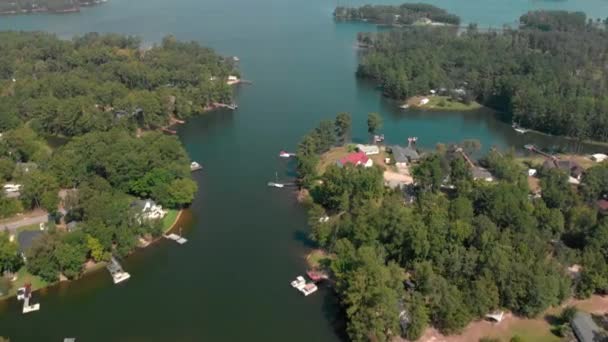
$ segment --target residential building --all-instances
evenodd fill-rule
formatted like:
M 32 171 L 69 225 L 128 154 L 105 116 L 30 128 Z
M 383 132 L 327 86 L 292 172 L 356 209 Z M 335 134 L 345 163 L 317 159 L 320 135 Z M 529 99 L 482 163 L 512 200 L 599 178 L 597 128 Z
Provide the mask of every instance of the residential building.
M 365 145 L 359 144 L 355 147 L 357 147 L 358 151 L 363 152 L 367 155 L 378 155 L 380 152 L 380 150 L 378 146 L 374 145 Z
M 132 207 L 139 211 L 140 215 L 143 220 L 151 220 L 162 219 L 167 213 L 167 211 L 163 210 L 162 206 L 157 204 L 151 199 L 144 200 L 137 200 L 132 203 L 131 206 Z
M 363 152 L 355 152 L 357 153 L 352 153 L 343 158 L 337 162 L 338 166 L 344 166 L 347 164 L 351 164 L 356 166 L 360 166 L 369 167 L 373 166 L 373 161 Z
M 397 167 L 404 167 L 411 163 L 419 160 L 420 156 L 416 150 L 410 146 L 406 147 L 402 147 L 397 145 L 390 147 L 395 163 Z
M 573 331 L 576 337 L 579 342 L 605 342 L 608 337 L 605 331 L 598 326 L 593 320 L 590 314 L 583 312 L 578 311 L 573 318 L 570 323 Z

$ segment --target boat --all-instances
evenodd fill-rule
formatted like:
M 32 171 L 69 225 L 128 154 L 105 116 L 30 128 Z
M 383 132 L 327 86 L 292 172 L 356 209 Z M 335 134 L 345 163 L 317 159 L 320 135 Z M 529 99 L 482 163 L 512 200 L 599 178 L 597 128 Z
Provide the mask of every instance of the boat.
M 279 157 L 284 158 L 289 158 L 293 156 L 295 156 L 295 154 L 291 153 L 289 153 L 285 151 L 282 150 L 281 152 L 280 150 Z
M 306 281 L 303 276 L 298 276 L 295 280 L 291 282 L 291 286 L 299 290 L 300 290 L 306 285 Z
M 329 277 L 325 272 L 313 270 L 308 270 L 306 273 L 309 278 L 314 282 L 318 282 L 329 279 Z
M 404 104 L 399 107 L 402 109 L 408 109 L 410 107 L 409 104 Z
M 239 62 L 240 61 L 239 57 L 235 56 L 233 58 L 234 63 L 235 62 Z
M 17 290 L 17 300 L 24 300 L 26 295 L 26 288 L 24 287 L 22 287 Z
M 317 291 L 318 290 L 317 286 L 313 283 L 308 283 L 301 289 L 299 290 L 306 296 L 307 296 Z
M 36 303 L 38 304 L 29 305 L 25 305 L 24 304 L 23 311 L 24 314 L 40 310 L 40 304 Z
M 270 187 L 283 188 L 285 185 L 281 183 L 278 182 L 278 174 L 279 173 L 275 172 L 275 182 L 269 182 L 266 184 Z
M 190 164 L 190 168 L 192 172 L 200 170 L 202 170 L 202 167 L 198 162 L 194 161 Z
M 529 130 L 523 128 L 517 124 L 513 122 L 512 127 L 517 133 L 524 134 L 528 132 Z

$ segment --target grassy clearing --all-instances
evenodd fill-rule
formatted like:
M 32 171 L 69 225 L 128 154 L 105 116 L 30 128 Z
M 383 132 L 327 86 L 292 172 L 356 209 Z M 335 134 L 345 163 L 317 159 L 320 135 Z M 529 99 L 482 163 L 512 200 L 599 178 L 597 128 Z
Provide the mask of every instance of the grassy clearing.
M 589 157 L 584 155 L 566 154 L 555 154 L 555 156 L 562 160 L 573 160 L 586 169 L 598 164 L 596 162 L 592 161 Z M 548 159 L 543 156 L 537 154 L 533 154 L 533 155 L 515 158 L 520 163 L 525 167 L 529 167 L 531 166 L 536 167 L 540 166 Z
M 31 283 L 33 291 L 46 287 L 50 284 L 40 278 L 40 277 L 32 275 L 27 271 L 26 267 L 22 267 L 17 274 L 17 280 L 11 283 L 11 287 L 8 293 L 5 297 L 15 296 L 17 291 L 21 287 L 23 287 L 27 283 Z
M 334 257 L 323 250 L 319 249 L 315 249 L 308 254 L 306 258 L 308 264 L 310 268 L 315 269 L 321 269 L 327 267 L 331 261 Z
M 336 147 L 331 149 L 327 152 L 321 155 L 319 163 L 317 167 L 317 171 L 319 175 L 322 175 L 325 171 L 331 164 L 335 164 L 338 160 L 344 157 L 350 153 L 347 146 L 343 146 L 341 147 Z
M 170 209 L 163 219 L 163 227 L 164 231 L 166 231 L 170 229 L 176 221 L 180 210 Z
M 425 98 L 430 99 L 428 103 L 424 105 L 420 105 L 420 101 L 425 97 L 423 96 L 416 96 L 407 100 L 407 104 L 414 108 L 433 110 L 460 111 L 472 111 L 481 109 L 486 107 L 474 101 L 470 102 L 472 103 L 467 104 L 457 101 L 452 100 L 449 96 L 430 96 Z
M 535 324 L 530 324 L 526 321 L 522 321 L 513 326 L 509 331 L 510 335 L 502 337 L 502 340 L 508 341 L 514 336 L 518 336 L 525 342 L 559 342 L 564 340 L 553 334 L 550 330 L 551 325 L 544 328 L 540 328 Z

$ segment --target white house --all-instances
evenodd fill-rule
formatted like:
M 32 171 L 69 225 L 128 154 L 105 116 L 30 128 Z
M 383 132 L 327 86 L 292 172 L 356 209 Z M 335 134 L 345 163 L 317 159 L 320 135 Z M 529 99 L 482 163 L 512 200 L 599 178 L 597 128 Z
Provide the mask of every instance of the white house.
M 145 200 L 138 200 L 132 203 L 132 206 L 142 211 L 140 213 L 142 219 L 147 220 L 153 220 L 162 219 L 167 213 L 167 211 L 163 210 L 162 206 L 157 204 L 151 199 Z
M 380 153 L 379 147 L 375 145 L 365 145 L 359 144 L 356 146 L 359 151 L 364 153 L 369 156 L 370 155 L 376 155 Z

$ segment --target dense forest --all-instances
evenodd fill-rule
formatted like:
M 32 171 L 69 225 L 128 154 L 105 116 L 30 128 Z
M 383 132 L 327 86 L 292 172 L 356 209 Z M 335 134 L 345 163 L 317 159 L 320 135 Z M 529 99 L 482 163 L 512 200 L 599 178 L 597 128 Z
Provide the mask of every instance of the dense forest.
M 446 28 L 412 27 L 380 33 L 360 34 L 359 39 L 371 48 L 361 61 L 357 73 L 361 77 L 374 79 L 380 82 L 386 95 L 392 98 L 403 99 L 418 95 L 428 94 L 431 89 L 448 93 L 460 101 L 467 102 L 475 100 L 485 105 L 506 113 L 509 119 L 523 126 L 551 134 L 571 136 L 580 139 L 608 140 L 608 73 L 606 67 L 608 60 L 608 40 L 607 21 L 587 21 L 585 14 L 556 11 L 532 12 L 522 16 L 520 28 L 497 31 L 480 32 L 474 24 L 464 31 Z
M 340 6 L 335 9 L 334 15 L 337 20 L 354 21 L 367 21 L 379 24 L 392 25 L 411 25 L 425 22 L 420 20 L 428 19 L 435 23 L 458 25 L 460 24 L 460 18 L 442 9 L 429 4 L 419 3 L 407 3 L 398 6 L 378 5 L 367 5 L 357 8 Z
M 14 192 L 0 191 L 0 219 L 14 219 L 15 215 L 33 210 L 44 210 L 50 214 L 49 230 L 25 252 L 27 271 L 47 281 L 56 281 L 60 274 L 70 279 L 78 277 L 82 272 L 86 261 L 105 261 L 112 255 L 126 256 L 144 239 L 149 240 L 162 234 L 163 222 L 143 217 L 139 199 L 150 199 L 167 209 L 181 209 L 191 203 L 197 191 L 197 185 L 191 178 L 190 161 L 178 138 L 160 133 L 156 128 L 165 126 L 174 118 L 184 118 L 200 112 L 213 101 L 230 100 L 231 92 L 225 81 L 234 70 L 232 62 L 197 44 L 180 42 L 171 37 L 165 38 L 159 46 L 141 50 L 139 39 L 127 36 L 88 34 L 66 42 L 48 34 L 4 32 L 0 36 L 0 185 L 19 186 L 17 197 Z M 25 264 L 15 243 L 9 240 L 9 231 L 0 233 L 0 274 L 13 274 Z M 75 223 L 77 228 L 67 230 L 66 225 L 69 221 Z
M 568 185 L 568 175 L 557 169 L 543 170 L 540 175 L 542 198 L 531 196 L 525 167 L 511 154 L 492 150 L 479 162 L 497 177 L 495 182 L 474 181 L 469 165 L 455 147 L 439 145 L 436 151 L 428 153 L 412 170 L 416 186 L 407 191 L 407 202 L 402 191 L 385 188 L 381 167 L 329 166 L 322 175 L 315 172 L 319 154 L 340 143 L 351 122 L 342 115 L 335 122 L 325 121 L 303 139 L 298 152 L 299 171 L 309 189 L 313 202 L 310 212 L 311 238 L 332 256 L 328 265 L 348 319 L 347 332 L 353 341 L 389 341 L 399 333 L 411 340 L 418 339 L 429 324 L 446 334 L 457 333 L 471 321 L 497 309 L 507 309 L 520 316 L 533 317 L 573 295 L 583 297 L 608 291 L 608 219 L 594 207 L 597 200 L 608 193 L 608 164 L 599 164 L 587 170 L 579 190 Z M 566 269 L 573 264 L 581 265 L 581 273 L 573 274 Z M 400 328 L 400 315 L 404 311 L 406 319 L 405 330 Z M 329 221 L 320 219 L 327 215 L 331 217 Z
M 107 131 L 117 126 L 129 128 L 157 128 L 167 124 L 171 117 L 184 118 L 203 111 L 205 107 L 214 102 L 230 101 L 232 91 L 225 81 L 234 68 L 232 62 L 195 43 L 178 42 L 174 37 L 166 37 L 160 45 L 143 50 L 139 38 L 125 36 L 88 34 L 66 42 L 46 33 L 28 33 L 2 32 L 0 36 L 0 85 L 0 109 L 4 114 L 0 123 L 0 129 L 13 128 L 21 122 L 29 122 L 31 126 L 44 133 L 68 136 L 73 136 L 95 131 Z
M 79 11 L 81 6 L 90 6 L 106 2 L 108 0 L 0 0 L 0 14 L 14 14 L 38 12 L 57 12 L 61 13 L 66 12 L 75 12 Z

